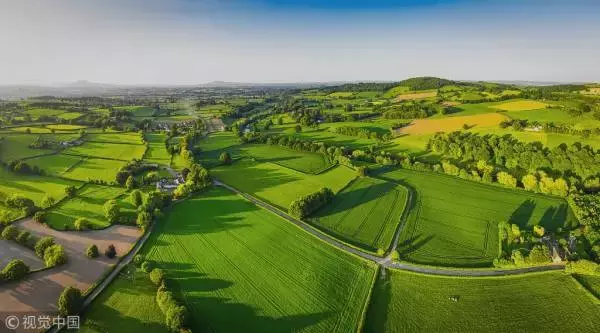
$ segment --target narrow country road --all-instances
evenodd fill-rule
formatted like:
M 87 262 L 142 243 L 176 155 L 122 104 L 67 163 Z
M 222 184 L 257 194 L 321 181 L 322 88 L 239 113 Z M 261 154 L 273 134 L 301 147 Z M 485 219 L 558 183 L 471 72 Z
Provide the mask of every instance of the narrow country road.
M 330 236 L 323 233 L 306 223 L 293 217 L 269 204 L 222 182 L 215 179 L 214 185 L 226 188 L 240 195 L 249 201 L 267 210 L 298 226 L 323 241 L 341 250 L 360 257 L 366 260 L 374 262 L 384 267 L 433 275 L 454 276 L 468 276 L 472 277 L 495 276 L 517 275 L 526 273 L 559 270 L 564 269 L 564 264 L 558 264 L 511 269 L 449 269 L 431 266 L 421 266 L 413 264 L 401 262 L 395 262 L 391 260 L 391 249 L 385 258 L 376 256 L 347 245 Z M 395 234 L 392 249 L 396 247 L 399 239 L 399 235 L 407 215 L 403 213 L 400 224 Z M 409 194 L 407 205 L 410 205 L 411 195 Z

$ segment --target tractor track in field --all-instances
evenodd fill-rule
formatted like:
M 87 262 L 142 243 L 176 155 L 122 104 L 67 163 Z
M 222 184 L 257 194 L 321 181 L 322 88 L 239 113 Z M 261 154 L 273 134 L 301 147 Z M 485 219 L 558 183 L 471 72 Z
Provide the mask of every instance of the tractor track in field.
M 400 234 L 408 217 L 408 212 L 412 198 L 412 195 L 409 190 L 407 201 L 407 208 L 403 213 L 399 224 L 394 236 L 393 241 L 386 257 L 379 257 L 348 245 L 314 228 L 307 223 L 295 218 L 267 203 L 253 196 L 215 179 L 213 185 L 220 186 L 232 191 L 258 206 L 271 212 L 290 222 L 323 241 L 341 250 L 377 264 L 383 267 L 432 275 L 474 277 L 497 276 L 517 275 L 528 273 L 558 270 L 564 269 L 565 264 L 558 264 L 510 269 L 459 269 L 443 268 L 432 266 L 424 266 L 403 262 L 392 261 L 391 254 L 398 244 Z

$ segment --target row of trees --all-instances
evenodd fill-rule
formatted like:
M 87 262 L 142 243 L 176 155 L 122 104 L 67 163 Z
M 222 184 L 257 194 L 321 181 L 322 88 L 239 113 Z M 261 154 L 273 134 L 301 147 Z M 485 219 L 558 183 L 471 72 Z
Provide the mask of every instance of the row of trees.
M 376 139 L 384 141 L 388 141 L 392 139 L 391 133 L 387 132 L 383 134 L 377 132 L 364 127 L 346 126 L 335 127 L 334 131 L 339 134 L 364 138 Z
M 328 188 L 323 188 L 318 191 L 305 196 L 299 198 L 291 202 L 290 206 L 288 210 L 289 214 L 295 217 L 299 218 L 303 218 L 308 216 L 331 201 L 334 195 L 333 191 Z
M 506 170 L 510 170 L 514 176 L 520 177 L 528 173 L 534 173 L 539 170 L 544 170 L 551 174 L 561 176 L 576 186 L 581 187 L 584 180 L 600 175 L 600 154 L 590 147 L 575 143 L 569 146 L 565 144 L 549 149 L 539 142 L 525 143 L 517 140 L 511 136 L 481 135 L 465 132 L 454 132 L 452 133 L 437 133 L 429 142 L 429 146 L 433 151 L 454 159 L 464 162 L 476 162 L 481 160 Z

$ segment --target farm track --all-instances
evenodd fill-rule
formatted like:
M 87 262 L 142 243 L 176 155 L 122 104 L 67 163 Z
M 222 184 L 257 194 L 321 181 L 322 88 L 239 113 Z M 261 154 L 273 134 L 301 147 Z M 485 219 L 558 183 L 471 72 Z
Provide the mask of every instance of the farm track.
M 260 207 L 265 209 L 296 225 L 316 237 L 334 247 L 362 258 L 366 260 L 374 262 L 386 268 L 402 270 L 432 275 L 474 277 L 519 275 L 522 274 L 547 271 L 560 270 L 564 269 L 564 264 L 553 264 L 551 265 L 498 270 L 486 269 L 447 269 L 431 266 L 421 266 L 413 264 L 401 262 L 394 262 L 391 258 L 392 249 L 397 247 L 400 235 L 408 215 L 408 208 L 404 211 L 399 225 L 394 236 L 393 243 L 388 255 L 384 258 L 379 257 L 362 251 L 358 249 L 345 244 L 332 237 L 321 232 L 308 224 L 293 217 L 265 202 L 226 184 L 218 180 L 214 180 L 214 184 L 228 189 L 234 192 Z M 407 201 L 407 208 L 410 207 L 412 196 L 409 190 Z

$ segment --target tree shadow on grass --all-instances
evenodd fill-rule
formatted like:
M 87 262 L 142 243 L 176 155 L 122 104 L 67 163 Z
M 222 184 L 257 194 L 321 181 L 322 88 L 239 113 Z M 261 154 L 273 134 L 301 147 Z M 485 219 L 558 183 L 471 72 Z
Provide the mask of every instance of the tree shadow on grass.
M 417 251 L 431 241 L 434 237 L 434 235 L 430 235 L 424 236 L 423 234 L 419 234 L 419 235 L 411 237 L 399 243 L 396 249 L 400 256 L 404 258 Z
M 527 199 L 520 204 L 513 212 L 510 217 L 508 222 L 512 224 L 517 224 L 521 229 L 527 226 L 533 214 L 533 212 L 536 206 L 535 202 L 531 199 Z
M 547 230 L 553 231 L 560 227 L 573 227 L 570 225 L 566 225 L 567 215 L 567 204 L 562 204 L 556 207 L 551 207 L 547 208 L 542 217 L 539 221 L 538 224 L 542 226 Z
M 387 271 L 386 268 L 381 268 L 379 275 L 375 284 L 368 308 L 363 333 L 374 333 L 385 332 L 385 328 L 389 312 L 389 305 L 391 301 L 391 280 L 390 276 L 391 272 Z
M 163 323 L 142 321 L 137 318 L 125 315 L 113 308 L 102 303 L 97 303 L 89 309 L 93 309 L 93 311 L 88 311 L 83 313 L 84 317 L 83 328 L 89 328 L 93 331 L 98 332 L 141 332 L 148 333 L 163 332 L 165 333 L 170 332 L 164 323 L 164 317 L 161 317 L 159 321 Z

